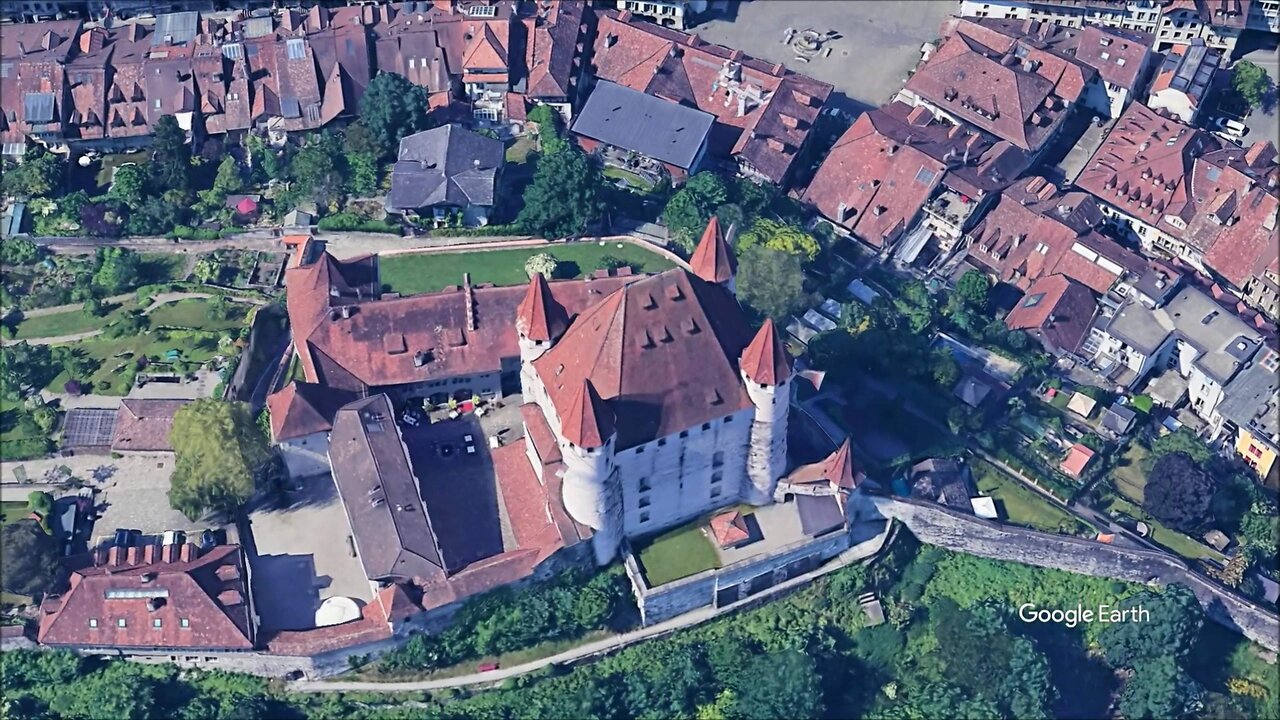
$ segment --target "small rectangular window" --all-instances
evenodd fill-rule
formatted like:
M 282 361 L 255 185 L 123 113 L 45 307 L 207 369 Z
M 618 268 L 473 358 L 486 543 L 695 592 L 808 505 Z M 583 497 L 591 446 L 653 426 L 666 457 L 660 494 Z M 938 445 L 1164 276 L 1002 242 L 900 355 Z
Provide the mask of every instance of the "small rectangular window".
M 190 628 L 189 618 L 180 618 L 180 628 Z
M 119 618 L 117 622 L 118 627 L 123 628 L 127 627 L 126 619 L 124 618 Z
M 728 424 L 733 422 L 733 416 L 726 416 L 724 419 L 724 424 Z
M 642 512 L 639 516 L 639 523 L 644 524 L 648 522 L 650 518 L 649 512 Z
M 89 627 L 92 628 L 97 628 L 98 626 L 98 620 L 95 618 L 90 618 L 89 621 Z
M 161 628 L 162 626 L 162 619 L 158 618 L 154 618 L 156 619 L 153 619 L 153 627 L 156 628 Z
M 701 427 L 702 431 L 707 431 L 711 429 L 711 424 L 709 423 L 703 423 Z
M 688 431 L 686 430 L 687 431 L 682 431 L 679 433 L 679 437 L 683 439 L 688 437 Z
M 638 488 L 640 492 L 646 492 L 650 490 L 651 486 L 649 482 L 647 477 L 641 477 L 638 482 Z
M 644 446 L 639 446 L 635 449 L 636 454 L 643 454 L 644 450 Z

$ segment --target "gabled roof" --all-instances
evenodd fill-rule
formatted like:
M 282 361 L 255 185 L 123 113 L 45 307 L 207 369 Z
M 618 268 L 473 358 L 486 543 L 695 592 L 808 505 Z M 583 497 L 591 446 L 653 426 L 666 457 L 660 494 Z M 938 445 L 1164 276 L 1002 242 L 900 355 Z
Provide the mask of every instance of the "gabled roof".
M 864 473 L 854 465 L 851 452 L 851 438 L 846 438 L 842 444 L 830 455 L 822 461 L 798 468 L 785 479 L 791 484 L 802 485 L 824 483 L 829 484 L 833 489 L 854 490 L 865 478 Z
M 601 399 L 588 378 L 584 378 L 578 388 L 569 397 L 560 414 L 561 434 L 567 441 L 580 447 L 591 449 L 603 447 L 614 433 L 614 423 L 613 414 Z
M 505 161 L 502 141 L 466 130 L 455 123 L 406 136 L 400 142 L 398 158 L 393 168 L 391 192 L 388 196 L 388 207 L 401 211 L 439 205 L 469 206 L 490 206 L 494 205 L 497 176 Z
M 700 157 L 714 122 L 714 115 L 601 79 L 596 85 L 587 101 L 575 119 L 572 128 L 574 133 L 690 171 Z
M 124 399 L 119 407 L 111 446 L 113 451 L 158 452 L 169 452 L 173 450 L 169 437 L 176 412 L 191 401 L 185 400 L 142 399 Z
M 340 389 L 302 381 L 293 381 L 279 391 L 268 396 L 267 400 L 273 440 L 279 442 L 297 438 L 319 432 L 326 432 L 331 429 L 334 417 L 339 408 L 357 399 L 356 393 Z
M 502 28 L 500 24 L 487 22 L 482 24 L 482 28 L 473 36 L 464 54 L 462 66 L 464 71 L 485 70 L 500 70 L 504 71 L 508 69 L 508 59 L 505 32 L 502 32 L 503 37 L 499 38 L 498 31 L 494 28 Z
M 1066 474 L 1073 477 L 1079 477 L 1087 466 L 1094 456 L 1094 451 L 1080 443 L 1076 443 L 1070 449 L 1067 456 L 1061 463 L 1060 468 Z
M 254 629 L 248 603 L 247 573 L 239 545 L 217 546 L 197 558 L 194 545 L 184 546 L 179 554 L 174 546 L 163 547 L 164 558 L 153 544 L 143 548 L 131 548 L 127 558 L 122 548 L 112 548 L 112 554 L 92 560 L 95 564 L 72 571 L 68 592 L 43 604 L 38 638 L 41 644 L 66 647 L 134 649 L 147 648 L 206 650 L 247 650 L 253 648 Z
M 740 363 L 741 370 L 748 379 L 758 384 L 774 386 L 779 385 L 790 378 L 793 365 L 790 355 L 780 337 L 771 318 L 766 318 L 762 326 L 743 352 Z
M 710 219 L 698 244 L 690 260 L 690 267 L 693 273 L 703 280 L 713 283 L 726 283 L 734 278 L 737 268 L 737 260 L 722 231 L 717 217 L 713 215 Z
M 1009 329 L 1037 332 L 1054 348 L 1073 353 L 1080 345 L 1087 334 L 1097 308 L 1096 299 L 1090 290 L 1060 274 L 1043 276 L 1031 284 L 1024 296 L 1006 317 L 1005 324 Z
M 527 291 L 517 310 L 516 319 L 516 328 L 524 337 L 536 341 L 545 342 L 557 339 L 568 328 L 569 318 L 563 307 L 554 299 L 545 276 L 541 273 L 533 273 Z
M 718 514 L 712 518 L 709 525 L 712 534 L 718 545 L 723 548 L 733 547 L 750 539 L 750 530 L 744 515 L 737 511 L 729 511 Z

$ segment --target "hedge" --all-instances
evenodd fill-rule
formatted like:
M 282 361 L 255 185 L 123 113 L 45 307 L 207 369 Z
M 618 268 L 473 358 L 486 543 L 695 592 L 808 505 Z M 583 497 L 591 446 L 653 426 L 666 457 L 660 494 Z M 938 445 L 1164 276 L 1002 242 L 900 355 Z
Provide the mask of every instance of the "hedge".
M 359 231 L 363 232 L 401 234 L 402 230 L 399 224 L 363 218 L 353 213 L 337 213 L 318 220 L 317 229 L 324 231 Z
M 523 228 L 513 225 L 489 225 L 481 227 L 467 228 L 444 227 L 430 230 L 430 235 L 434 237 L 474 237 L 497 236 L 529 236 L 528 232 Z

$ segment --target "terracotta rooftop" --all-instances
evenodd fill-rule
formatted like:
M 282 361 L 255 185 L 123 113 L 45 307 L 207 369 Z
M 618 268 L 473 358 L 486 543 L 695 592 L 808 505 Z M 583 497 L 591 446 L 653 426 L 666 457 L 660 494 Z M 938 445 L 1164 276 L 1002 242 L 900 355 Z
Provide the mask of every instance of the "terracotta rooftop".
M 526 294 L 517 309 L 516 320 L 516 327 L 519 333 L 529 339 L 541 342 L 551 341 L 560 337 L 568 326 L 569 318 L 563 307 L 554 298 L 545 276 L 541 273 L 534 273 L 530 280 Z
M 1040 277 L 1032 283 L 1023 297 L 1005 318 L 1005 324 L 1010 329 L 1036 332 L 1052 347 L 1069 352 L 1076 351 L 1089 331 L 1090 325 L 1097 310 L 1096 297 L 1088 288 L 1059 274 Z
M 162 560 L 156 546 L 135 549 L 131 558 L 123 558 L 118 547 L 110 556 L 93 558 L 90 566 L 72 570 L 69 591 L 44 603 L 40 619 L 39 642 L 45 645 L 94 648 L 150 648 L 202 650 L 248 650 L 254 646 L 254 629 L 247 600 L 246 568 L 239 545 L 217 546 L 197 558 L 194 545 L 185 546 L 171 558 L 168 547 Z
M 734 297 L 726 289 L 709 283 L 682 269 L 675 269 L 625 285 L 580 314 L 557 344 L 533 363 L 535 369 L 561 417 L 580 395 L 586 378 L 614 413 L 619 449 L 625 449 L 717 419 L 750 406 L 737 369 L 737 361 L 750 338 L 750 330 Z
M 1147 267 L 1141 257 L 1094 230 L 1102 224 L 1103 216 L 1093 197 L 1083 192 L 1061 192 L 1044 178 L 1032 177 L 1010 187 L 970 232 L 969 257 L 994 271 L 1001 279 L 1024 290 L 1038 278 L 1059 272 L 1103 294 L 1126 272 L 1141 273 Z
M 539 3 L 538 16 L 524 19 L 526 56 L 526 95 L 531 98 L 553 101 L 568 99 L 576 82 L 577 53 L 576 46 L 583 29 L 584 4 L 571 0 L 564 2 Z
M 822 461 L 797 468 L 786 478 L 787 482 L 799 485 L 804 484 L 827 483 L 834 489 L 852 491 L 865 480 L 865 473 L 854 464 L 851 452 L 851 440 L 847 437 L 842 444 L 830 455 Z
M 737 269 L 737 261 L 720 226 L 718 218 L 712 215 L 690 260 L 690 267 L 694 274 L 710 283 L 724 283 L 733 279 Z
M 733 547 L 750 539 L 750 531 L 744 515 L 737 511 L 729 511 L 714 516 L 710 521 L 710 530 L 718 545 L 723 548 Z
M 331 431 L 335 413 L 343 406 L 357 399 L 357 394 L 353 392 L 302 381 L 294 381 L 266 398 L 273 439 L 277 442 L 303 437 L 314 433 Z
M 119 407 L 111 447 L 114 452 L 171 452 L 173 448 L 169 438 L 175 413 L 191 401 L 187 400 L 139 399 L 124 399 Z
M 614 433 L 614 423 L 612 411 L 608 409 L 592 385 L 589 378 L 584 378 L 576 390 L 570 394 L 560 412 L 561 435 L 570 443 L 588 449 L 594 449 L 604 446 Z
M 743 352 L 740 362 L 740 368 L 747 379 L 758 384 L 773 386 L 780 385 L 790 378 L 794 363 L 771 318 L 766 318 L 762 326 Z
M 598 24 L 592 56 L 592 71 L 599 78 L 713 114 L 717 119 L 708 144 L 710 154 L 722 157 L 728 156 L 776 183 L 784 182 L 820 111 L 832 91 L 832 86 L 785 69 L 781 64 L 772 64 L 678 31 L 644 22 L 623 11 L 605 10 L 597 12 Z M 742 103 L 724 101 L 725 82 L 743 90 Z M 723 80 L 719 79 L 728 60 L 729 73 Z
M 1076 443 L 1070 449 L 1066 457 L 1061 464 L 1060 467 L 1063 472 L 1073 477 L 1079 477 L 1092 459 L 1094 455 L 1094 451 L 1080 443 Z

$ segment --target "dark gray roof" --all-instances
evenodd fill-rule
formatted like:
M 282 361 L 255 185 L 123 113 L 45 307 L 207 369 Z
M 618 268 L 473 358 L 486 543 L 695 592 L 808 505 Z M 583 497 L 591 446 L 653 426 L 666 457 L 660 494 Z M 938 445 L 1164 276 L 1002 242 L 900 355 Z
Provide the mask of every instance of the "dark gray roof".
M 348 517 L 362 565 L 369 580 L 410 580 L 417 578 L 428 580 L 444 576 L 444 563 L 438 543 L 420 496 L 419 488 L 398 430 L 389 397 L 381 394 L 349 403 L 336 413 L 330 437 L 330 458 L 332 474 Z
M 1101 426 L 1119 435 L 1126 433 L 1131 428 L 1137 413 L 1133 410 L 1122 405 L 1115 404 L 1105 410 L 1101 419 Z
M 180 45 L 192 41 L 197 33 L 199 13 L 194 11 L 157 15 L 155 25 L 155 31 L 152 37 L 152 45 Z
M 23 98 L 24 106 L 24 119 L 29 124 L 54 122 L 55 96 L 50 92 L 30 92 L 25 94 Z
M 715 119 L 711 114 L 659 98 L 604 80 L 598 82 L 573 125 L 574 132 L 618 148 L 634 151 L 648 157 L 687 169 L 692 166 L 705 142 Z
M 1275 350 L 1268 348 L 1224 388 L 1224 396 L 1217 408 L 1218 413 L 1255 437 L 1280 449 L 1280 380 L 1276 374 L 1280 366 L 1280 359 Z
M 801 523 L 802 532 L 807 536 L 815 537 L 844 526 L 845 517 L 840 505 L 835 496 L 831 495 L 816 496 L 808 495 L 796 495 L 794 500 Z
M 468 206 L 493 206 L 497 175 L 504 162 L 504 147 L 502 142 L 467 130 L 455 123 L 407 136 L 401 140 L 398 158 L 392 172 L 392 186 L 387 202 L 388 208 L 401 211 L 439 205 Z

